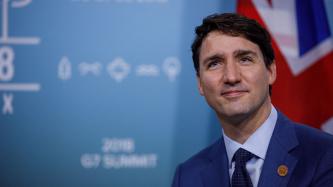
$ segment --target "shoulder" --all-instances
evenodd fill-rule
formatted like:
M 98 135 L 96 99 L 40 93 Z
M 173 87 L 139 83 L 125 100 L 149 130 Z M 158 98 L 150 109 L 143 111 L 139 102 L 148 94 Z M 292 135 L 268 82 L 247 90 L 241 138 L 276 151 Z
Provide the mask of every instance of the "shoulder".
M 329 134 L 318 129 L 316 129 L 307 125 L 302 124 L 298 124 L 294 123 L 294 127 L 295 129 L 296 135 L 300 143 L 301 144 L 308 147 L 315 146 L 314 148 L 322 150 L 322 149 L 329 148 L 333 146 L 333 135 Z
M 219 139 L 209 146 L 205 148 L 191 157 L 189 159 L 182 163 L 178 166 L 178 170 L 182 172 L 182 173 L 186 173 L 192 176 L 195 175 L 200 174 L 200 172 L 210 166 L 212 162 L 217 160 L 219 161 L 224 157 L 221 155 L 225 154 L 224 142 L 223 142 L 222 138 L 219 138 Z
M 329 169 L 333 169 L 333 136 L 318 129 L 316 129 L 307 125 L 300 124 L 296 124 L 294 126 L 299 145 L 295 150 L 295 153 L 298 153 L 300 159 L 300 163 L 311 165 L 316 166 L 316 168 L 321 168 L 320 165 L 322 165 L 329 168 Z
M 295 132 L 296 137 L 299 144 L 304 146 L 311 147 L 311 145 L 316 146 L 322 147 L 332 146 L 333 144 L 333 135 L 327 133 L 321 130 L 312 127 L 308 125 L 297 123 L 290 120 L 283 114 L 280 111 L 278 114 L 278 122 L 277 120 L 278 125 L 288 126 L 288 128 L 284 128 L 284 130 L 279 132 L 288 133 L 290 133 L 285 131 L 287 130 L 291 130 Z
M 297 136 L 299 140 L 300 150 L 299 154 L 302 155 L 302 159 L 300 158 L 299 162 L 303 167 L 303 169 L 306 168 L 306 165 L 311 166 L 306 169 L 309 170 L 313 170 L 312 186 L 333 186 L 333 136 L 329 134 L 314 128 L 305 125 L 295 124 L 295 129 Z
M 184 186 L 198 186 L 202 183 L 201 178 L 202 171 L 203 171 L 209 166 L 213 159 L 215 159 L 221 153 L 221 143 L 222 145 L 221 138 L 220 139 L 216 141 L 216 142 L 202 150 L 184 162 L 178 165 L 173 181 L 173 187 Z
M 324 156 L 333 154 L 333 135 L 329 134 L 325 132 L 307 125 L 293 122 L 281 113 L 279 113 L 279 125 L 288 126 L 287 131 L 293 131 L 295 138 L 297 142 L 297 146 L 295 148 L 292 152 L 298 157 L 307 162 L 311 162 L 314 164 L 320 161 Z M 292 133 L 285 131 L 279 131 L 290 135 Z M 280 135 L 280 139 L 286 135 L 284 134 Z M 290 136 L 286 136 L 286 139 L 290 139 Z
M 194 169 L 199 169 L 203 167 L 207 164 L 211 162 L 211 161 L 217 153 L 218 154 L 220 147 L 223 142 L 221 142 L 221 138 L 220 137 L 217 141 L 205 148 L 197 153 L 181 164 L 182 168 Z
M 295 159 L 297 164 L 293 170 L 293 173 L 291 178 L 289 184 L 295 184 L 292 186 L 300 186 L 302 181 L 303 186 L 319 186 L 333 186 L 333 136 L 318 129 L 316 129 L 310 126 L 293 122 L 281 113 L 279 112 L 278 120 L 276 126 L 276 133 L 275 137 L 278 141 L 283 147 L 288 148 L 288 154 Z M 299 181 L 301 175 L 305 179 L 303 180 Z

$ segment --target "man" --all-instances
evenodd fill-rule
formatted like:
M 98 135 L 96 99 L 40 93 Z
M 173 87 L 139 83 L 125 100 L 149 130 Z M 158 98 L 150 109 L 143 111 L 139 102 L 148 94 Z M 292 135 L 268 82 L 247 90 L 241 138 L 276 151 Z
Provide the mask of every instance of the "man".
M 270 97 L 272 85 L 276 78 L 276 66 L 270 37 L 267 31 L 254 20 L 233 13 L 226 13 L 217 15 L 211 15 L 204 19 L 202 24 L 196 28 L 196 37 L 192 45 L 193 60 L 197 75 L 198 86 L 200 94 L 204 96 L 207 102 L 215 111 L 222 128 L 222 137 L 213 144 L 178 166 L 173 183 L 173 187 L 228 187 L 244 186 L 277 187 L 286 186 L 297 187 L 316 186 L 320 187 L 327 186 L 333 187 L 333 137 L 320 131 L 304 125 L 297 125 L 272 106 Z

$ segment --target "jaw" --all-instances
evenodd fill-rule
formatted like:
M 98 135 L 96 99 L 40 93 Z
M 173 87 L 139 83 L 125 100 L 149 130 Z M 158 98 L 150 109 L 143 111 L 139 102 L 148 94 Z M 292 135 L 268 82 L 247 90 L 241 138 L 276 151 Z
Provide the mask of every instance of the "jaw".
M 250 124 L 256 123 L 254 124 L 265 121 L 271 110 L 271 101 L 269 96 L 265 97 L 265 99 L 261 100 L 255 100 L 255 98 L 251 98 L 249 94 L 246 94 L 236 99 L 230 99 L 220 98 L 218 102 L 214 101 L 219 105 L 211 106 L 216 112 L 221 122 L 223 121 L 224 123 L 233 125 L 237 126 L 243 124 L 252 123 Z

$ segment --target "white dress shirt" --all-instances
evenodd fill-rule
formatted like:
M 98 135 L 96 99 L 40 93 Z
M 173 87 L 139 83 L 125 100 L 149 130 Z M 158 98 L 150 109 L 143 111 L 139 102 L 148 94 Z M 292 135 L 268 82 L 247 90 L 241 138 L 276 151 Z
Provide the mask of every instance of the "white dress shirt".
M 228 158 L 229 170 L 230 181 L 235 168 L 235 162 L 232 161 L 233 156 L 238 149 L 242 148 L 250 152 L 256 156 L 246 163 L 246 167 L 252 181 L 253 187 L 257 187 L 260 175 L 265 158 L 269 143 L 277 120 L 277 113 L 276 109 L 272 105 L 270 114 L 262 125 L 242 144 L 239 143 L 226 136 L 222 129 L 223 136 L 225 144 L 227 154 Z

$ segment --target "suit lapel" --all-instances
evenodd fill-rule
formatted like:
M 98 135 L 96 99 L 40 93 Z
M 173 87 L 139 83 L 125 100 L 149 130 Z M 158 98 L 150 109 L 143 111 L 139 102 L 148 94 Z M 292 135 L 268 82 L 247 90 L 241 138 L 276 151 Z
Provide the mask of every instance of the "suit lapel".
M 206 168 L 202 169 L 201 176 L 205 187 L 229 187 L 230 185 L 229 179 L 228 160 L 224 144 L 224 142 L 223 138 L 220 138 L 219 142 L 217 144 L 213 149 L 208 156 L 211 162 L 208 163 Z
M 289 180 L 295 166 L 297 162 L 297 158 L 291 155 L 289 152 L 298 145 L 298 141 L 295 132 L 292 122 L 288 120 L 285 116 L 279 112 L 278 115 L 278 119 L 272 136 L 269 145 L 259 181 L 258 185 L 259 187 L 266 186 L 274 187 L 286 186 Z M 284 167 L 285 165 L 287 169 L 287 174 L 283 177 L 283 173 L 279 172 L 278 168 Z

